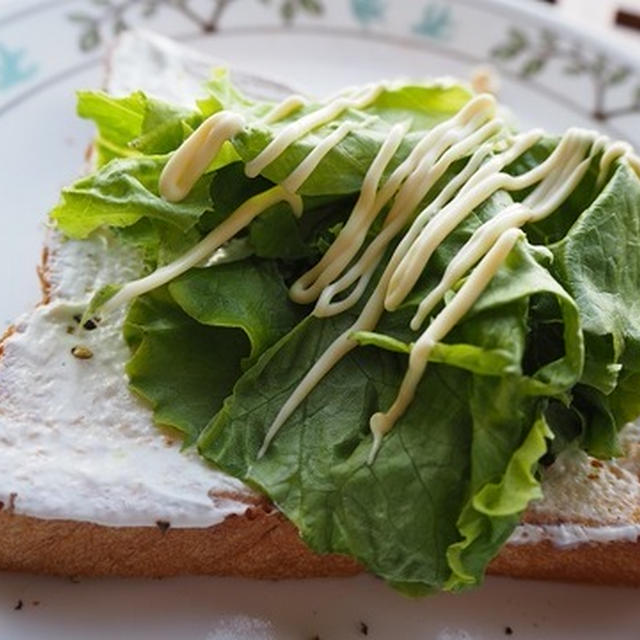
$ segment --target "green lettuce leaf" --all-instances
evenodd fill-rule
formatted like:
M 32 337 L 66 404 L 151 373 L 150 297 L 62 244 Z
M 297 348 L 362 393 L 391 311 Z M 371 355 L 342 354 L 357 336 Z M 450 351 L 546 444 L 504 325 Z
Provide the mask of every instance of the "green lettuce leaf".
M 472 482 L 471 497 L 461 512 L 457 525 L 463 539 L 453 544 L 447 551 L 447 560 L 453 572 L 445 587 L 450 590 L 457 590 L 478 584 L 484 575 L 487 559 L 491 559 L 510 535 L 530 501 L 543 497 L 539 481 L 535 474 L 539 461 L 547 451 L 547 439 L 553 438 L 553 434 L 543 416 L 538 417 L 522 442 L 513 452 L 513 443 L 501 441 L 505 434 L 513 431 L 498 414 L 497 408 L 505 410 L 506 406 L 500 402 L 487 406 L 485 393 L 499 398 L 508 381 L 503 381 L 499 389 L 481 379 L 472 399 L 474 410 L 474 441 L 483 444 L 475 450 L 472 465 L 488 466 L 488 460 L 495 456 L 495 450 L 486 451 L 487 445 L 503 444 L 502 457 L 508 460 L 504 473 L 493 482 L 484 480 L 485 473 L 475 473 L 484 479 Z M 509 428 L 500 430 L 500 434 L 487 439 L 486 430 L 494 430 L 500 426 Z M 508 420 L 513 420 L 514 416 L 512 411 Z M 506 395 L 513 398 L 509 390 Z
M 201 117 L 197 111 L 174 105 L 146 95 L 139 91 L 123 97 L 115 97 L 100 91 L 79 91 L 78 96 L 77 111 L 80 116 L 94 121 L 99 132 L 94 143 L 98 154 L 97 163 L 98 168 L 116 157 L 128 157 L 141 154 L 152 155 L 165 154 L 177 148 L 185 138 L 201 121 Z
M 372 468 L 365 464 L 371 442 L 367 420 L 374 410 L 391 402 L 402 369 L 394 355 L 372 348 L 359 349 L 339 363 L 289 421 L 262 460 L 255 457 L 269 423 L 304 372 L 350 319 L 346 317 L 323 321 L 309 317 L 258 361 L 239 381 L 233 395 L 215 421 L 203 433 L 198 446 L 207 459 L 267 492 L 277 505 L 297 526 L 306 542 L 318 552 L 349 552 L 386 579 L 412 579 L 432 585 L 443 584 L 449 573 L 444 557 L 447 547 L 457 539 L 454 517 L 462 505 L 468 469 L 468 434 L 470 426 L 467 403 L 450 389 L 465 389 L 467 373 L 451 368 L 444 370 L 435 365 L 423 381 L 415 404 L 386 440 Z M 431 474 L 445 473 L 446 483 L 430 483 Z M 428 412 L 429 422 L 417 419 L 421 412 Z
M 237 175 L 244 169 L 238 159 L 245 161 L 256 155 L 291 118 L 268 126 L 260 119 L 272 105 L 244 97 L 233 87 L 225 71 L 218 71 L 208 86 L 210 96 L 198 103 L 198 112 L 168 104 L 137 92 L 125 97 L 114 97 L 101 92 L 80 92 L 78 104 L 79 115 L 95 120 L 98 129 L 99 170 L 64 190 L 59 205 L 52 211 L 52 218 L 62 232 L 71 237 L 83 238 L 102 225 L 124 229 L 148 217 L 154 224 L 154 233 L 130 233 L 138 245 L 148 241 L 145 251 L 158 265 L 166 262 L 180 248 L 197 240 L 190 231 L 208 210 L 214 210 L 210 222 L 197 229 L 202 233 L 224 217 L 229 202 L 239 205 L 259 187 L 281 181 L 289 172 L 339 121 L 349 118 L 360 122 L 360 126 L 324 157 L 301 191 L 304 196 L 323 196 L 324 200 L 313 202 L 305 198 L 305 221 L 299 224 L 285 209 L 266 212 L 265 221 L 258 219 L 249 231 L 256 255 L 295 260 L 315 254 L 315 239 L 329 227 L 318 222 L 331 218 L 326 215 L 332 203 L 342 202 L 338 207 L 342 221 L 348 213 L 343 196 L 357 193 L 365 172 L 393 124 L 411 117 L 412 131 L 388 167 L 389 172 L 404 159 L 416 141 L 426 130 L 454 114 L 471 97 L 467 90 L 459 86 L 401 84 L 389 87 L 365 110 L 349 110 L 334 122 L 314 130 L 292 145 L 263 173 L 269 180 L 249 180 L 223 171 L 231 166 Z M 187 199 L 179 203 L 168 203 L 158 196 L 157 183 L 168 153 L 176 148 L 203 119 L 223 108 L 232 108 L 245 114 L 249 126 L 224 147 Z M 213 185 L 215 172 L 221 170 L 226 178 L 223 189 Z M 319 104 L 309 104 L 302 112 L 313 110 Z M 206 198 L 208 185 L 211 189 L 211 199 Z
M 201 430 L 219 409 L 241 373 L 241 360 L 249 355 L 250 347 L 246 336 L 242 331 L 235 329 L 204 326 L 186 314 L 163 288 L 136 300 L 130 310 L 124 325 L 124 336 L 133 353 L 126 367 L 131 389 L 151 403 L 156 423 L 177 429 L 185 435 L 185 447 L 193 443 Z
M 443 341 L 435 345 L 430 355 L 430 362 L 452 365 L 479 374 L 499 376 L 517 372 L 519 368 L 519 363 L 514 363 L 511 353 L 500 348 L 488 349 L 472 344 L 448 344 Z M 409 354 L 411 350 L 412 345 L 387 335 L 374 332 L 360 331 L 353 334 L 353 339 L 363 346 L 374 346 L 394 352 Z
M 185 434 L 185 445 L 191 444 L 202 429 L 218 411 L 240 375 L 246 358 L 254 359 L 291 329 L 299 319 L 300 313 L 289 301 L 281 277 L 270 261 L 246 260 L 202 269 L 194 269 L 166 287 L 137 299 L 133 304 L 125 321 L 124 334 L 133 354 L 126 368 L 132 389 L 151 403 L 156 423 L 174 427 Z
M 114 157 L 123 157 L 136 154 L 128 146 L 129 142 L 139 136 L 142 130 L 146 106 L 146 96 L 141 92 L 135 92 L 128 96 L 117 98 L 103 92 L 81 91 L 77 95 L 77 112 L 80 117 L 93 120 L 97 126 L 98 134 L 95 141 L 98 154 L 98 166 L 101 166 Z
M 486 566 L 513 529 L 528 501 L 540 493 L 532 474 L 547 449 L 537 419 L 547 395 L 563 395 L 580 379 L 583 349 L 576 306 L 536 258 L 536 250 L 521 242 L 455 333 L 469 342 L 438 345 L 435 356 L 418 388 L 415 400 L 383 442 L 373 465 L 365 464 L 372 442 L 368 421 L 373 412 L 390 405 L 407 365 L 402 340 L 371 334 L 353 336 L 379 348 L 361 347 L 350 353 L 322 380 L 284 426 L 263 458 L 257 460 L 257 452 L 275 415 L 298 382 L 330 342 L 354 320 L 350 313 L 323 321 L 310 317 L 263 355 L 239 380 L 232 396 L 198 440 L 200 451 L 208 460 L 265 492 L 296 525 L 307 543 L 319 553 L 340 552 L 352 555 L 406 593 L 478 583 Z M 564 331 L 564 354 L 527 375 L 513 356 L 524 357 L 529 301 L 542 292 L 557 298 Z M 491 505 L 500 510 L 499 516 L 490 512 Z
M 343 221 L 348 215 L 354 203 L 352 198 L 316 198 L 304 199 L 304 211 L 301 218 L 296 218 L 286 203 L 276 204 L 259 215 L 248 226 L 248 240 L 256 256 L 264 258 L 276 258 L 292 261 L 319 254 L 317 247 L 317 240 L 336 220 Z M 274 184 L 261 176 L 252 179 L 245 176 L 243 163 L 237 162 L 218 169 L 213 176 L 210 189 L 215 210 L 204 216 L 198 226 L 201 231 L 206 232 L 221 222 L 250 197 L 265 191 Z
M 360 123 L 360 127 L 354 130 L 328 153 L 298 191 L 302 195 L 338 195 L 358 192 L 365 173 L 393 124 L 410 119 L 412 131 L 401 146 L 387 168 L 386 176 L 405 158 L 425 132 L 456 113 L 472 96 L 462 85 L 420 84 L 400 84 L 388 86 L 368 107 L 361 109 L 349 109 L 326 125 L 318 127 L 290 145 L 281 155 L 264 169 L 262 175 L 275 183 L 280 183 L 318 143 L 343 122 L 350 120 Z M 232 109 L 247 116 L 248 122 L 244 130 L 235 136 L 231 141 L 235 149 L 245 163 L 262 151 L 277 133 L 293 121 L 321 106 L 319 102 L 311 102 L 291 115 L 273 124 L 266 124 L 260 119 L 270 107 L 268 103 L 251 101 L 232 86 L 227 74 L 219 73 L 207 86 L 211 97 L 198 103 L 205 117 L 221 109 Z
M 223 327 L 235 327 L 243 330 L 251 343 L 251 357 L 255 358 L 290 330 L 301 318 L 301 308 L 289 301 L 288 292 L 276 267 L 271 261 L 249 259 L 202 269 L 194 269 L 168 285 L 171 295 L 187 314 L 203 325 Z
M 159 196 L 157 189 L 160 174 L 167 161 L 167 156 L 139 156 L 141 157 L 115 159 L 94 173 L 79 180 L 69 187 L 63 189 L 60 201 L 51 213 L 51 217 L 61 231 L 71 238 L 86 238 L 93 231 L 106 225 L 113 227 L 126 227 L 134 224 L 142 218 L 156 219 L 176 227 L 184 233 L 195 225 L 203 213 L 212 206 L 209 190 L 211 175 L 203 176 L 184 200 L 178 203 L 170 203 Z
M 625 161 L 617 164 L 609 181 L 579 216 L 563 238 L 551 247 L 554 254 L 553 272 L 575 300 L 579 310 L 587 347 L 587 356 L 582 397 L 591 408 L 592 419 L 586 421 L 585 447 L 592 453 L 601 457 L 609 457 L 618 453 L 616 434 L 624 424 L 640 415 L 640 405 L 633 392 L 628 392 L 630 381 L 637 382 L 640 371 L 640 256 L 640 179 Z
M 597 336 L 611 336 L 612 362 L 624 362 L 626 349 L 633 365 L 637 367 L 640 350 L 640 300 L 635 294 L 640 284 L 640 256 L 638 249 L 640 238 L 640 180 L 628 164 L 620 163 L 611 179 L 592 205 L 583 212 L 564 238 L 552 247 L 555 258 L 554 269 L 578 304 L 585 332 Z

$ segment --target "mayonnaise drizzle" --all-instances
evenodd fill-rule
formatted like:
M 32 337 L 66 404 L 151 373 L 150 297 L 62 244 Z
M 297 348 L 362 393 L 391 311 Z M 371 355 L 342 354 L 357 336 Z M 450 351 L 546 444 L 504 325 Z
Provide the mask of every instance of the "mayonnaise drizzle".
M 384 85 L 378 84 L 367 88 L 353 97 L 339 97 L 320 108 L 303 116 L 297 120 L 286 125 L 259 154 L 245 165 L 245 174 L 249 177 L 256 177 L 294 142 L 311 131 L 333 120 L 349 108 L 359 109 L 367 106 L 373 102 L 384 89 Z
M 395 400 L 388 411 L 375 413 L 370 420 L 370 426 L 374 439 L 368 462 L 372 463 L 381 444 L 382 438 L 393 426 L 399 417 L 403 415 L 414 397 L 417 386 L 423 376 L 432 350 L 436 343 L 442 340 L 469 310 L 477 300 L 494 276 L 519 238 L 524 234 L 517 229 L 510 229 L 502 234 L 485 255 L 450 303 L 439 313 L 429 327 L 412 346 L 408 368 Z
M 356 120 L 343 123 L 308 155 L 281 184 L 249 199 L 182 257 L 142 278 L 127 284 L 102 306 L 102 312 L 107 313 L 138 296 L 165 284 L 206 259 L 244 228 L 258 215 L 278 202 L 287 201 L 296 215 L 301 216 L 303 208 L 302 198 L 294 193 L 315 169 L 327 153 L 354 129 L 369 122 Z M 241 116 L 225 110 L 211 116 L 174 152 L 160 176 L 159 189 L 160 195 L 171 202 L 184 199 L 215 158 L 223 144 L 243 129 L 246 120 Z M 283 128 L 257 157 L 245 165 L 245 173 L 250 177 L 254 177 L 281 154 L 288 146 L 310 131 L 330 121 L 349 108 L 362 108 L 370 104 L 384 89 L 383 83 L 365 88 L 352 97 L 340 97 Z M 276 106 L 264 116 L 263 122 L 272 123 L 294 112 L 307 103 L 301 96 L 291 96 Z
M 359 122 L 353 121 L 347 121 L 341 124 L 330 134 L 323 139 L 281 183 L 284 188 L 291 192 L 296 192 L 314 171 L 325 156 L 350 133 L 355 130 L 370 124 L 371 119 L 366 119 Z
M 384 174 L 406 138 L 411 122 L 396 124 L 390 130 L 364 176 L 359 197 L 345 225 L 320 261 L 290 287 L 290 298 L 304 305 L 316 301 L 314 316 L 325 317 L 346 311 L 360 300 L 390 244 L 407 228 L 356 321 L 325 350 L 278 412 L 265 437 L 258 457 L 262 456 L 281 427 L 326 374 L 357 344 L 351 337 L 354 332 L 373 330 L 385 310 L 397 310 L 413 289 L 435 251 L 470 214 L 500 190 L 517 191 L 534 187 L 524 200 L 508 207 L 478 227 L 447 267 L 439 283 L 421 301 L 409 326 L 416 332 L 455 284 L 472 271 L 454 297 L 438 314 L 412 346 L 407 370 L 394 401 L 387 411 L 374 414 L 369 422 L 374 439 L 368 462 L 373 462 L 384 436 L 407 409 L 424 374 L 432 350 L 474 305 L 520 238 L 524 236 L 521 227 L 552 214 L 577 187 L 597 154 L 601 154 L 597 186 L 602 186 L 614 162 L 624 156 L 640 175 L 640 161 L 629 145 L 580 129 L 569 129 L 545 162 L 520 175 L 512 176 L 503 170 L 542 138 L 538 129 L 515 137 L 508 136 L 492 96 L 484 94 L 471 99 L 456 115 L 429 130 L 383 183 Z M 280 185 L 251 198 L 182 258 L 139 280 L 129 283 L 104 306 L 105 311 L 167 282 L 206 259 L 260 213 L 277 202 L 287 201 L 298 216 L 302 211 L 302 199 L 295 194 L 332 149 L 357 128 L 368 125 L 370 119 L 349 119 L 336 126 L 291 172 Z M 172 202 L 184 198 L 227 140 L 244 128 L 243 117 L 223 111 L 208 118 L 171 158 L 160 179 L 160 193 Z M 364 109 L 384 91 L 383 83 L 348 92 L 341 92 L 318 108 L 285 125 L 255 158 L 244 165 L 247 177 L 255 177 L 301 137 L 335 119 L 349 109 Z M 272 125 L 308 104 L 302 96 L 291 96 L 273 107 L 261 120 Z M 467 158 L 465 166 L 444 186 L 434 200 L 415 216 L 415 210 L 454 163 Z M 375 219 L 390 202 L 381 230 L 363 251 L 365 239 Z
M 508 208 L 481 226 L 449 265 L 450 272 L 446 273 L 439 287 L 444 289 L 443 294 L 467 270 L 461 271 L 461 265 L 471 262 L 467 268 L 473 264 L 486 252 L 498 236 L 509 227 L 519 227 L 535 217 L 539 218 L 555 209 L 558 198 L 564 200 L 568 192 L 573 190 L 586 169 L 586 165 L 574 166 L 583 159 L 584 141 L 574 141 L 575 135 L 566 136 L 547 161 L 535 169 L 515 178 L 505 173 L 490 175 L 467 191 L 464 198 L 458 199 L 438 213 L 423 229 L 398 266 L 391 280 L 385 303 L 387 309 L 392 310 L 398 307 L 412 289 L 434 251 L 470 212 L 500 189 L 519 190 L 530 186 L 543 174 L 543 180 L 524 202 Z M 561 163 L 562 170 L 551 173 L 551 169 Z M 415 331 L 421 323 L 416 320 L 412 325 Z M 567 148 L 571 151 L 575 148 L 573 155 L 567 158 Z M 554 186 L 565 183 L 563 187 L 554 191 Z M 428 312 L 419 310 L 423 318 Z M 460 274 L 456 280 L 452 279 L 456 273 Z M 541 166 L 545 171 L 538 171 Z
M 474 209 L 509 181 L 510 176 L 500 172 L 503 168 L 512 162 L 534 144 L 542 134 L 539 130 L 515 138 L 512 145 L 504 152 L 495 156 L 475 172 L 461 188 L 456 198 L 439 211 L 429 208 L 417 218 L 406 236 L 411 245 L 406 247 L 406 251 L 391 278 L 385 301 L 386 309 L 392 310 L 398 307 L 408 294 L 422 271 L 430 253 L 426 255 L 426 249 L 434 250 L 452 229 L 460 223 Z
M 225 141 L 237 134 L 244 126 L 245 122 L 243 116 L 227 111 L 221 111 L 207 118 L 189 137 L 170 158 L 163 170 L 159 182 L 159 191 L 162 197 L 171 202 L 177 202 L 185 198 L 213 160 L 217 155 Z
M 511 228 L 519 228 L 530 222 L 541 220 L 558 208 L 575 189 L 585 174 L 598 147 L 594 143 L 591 154 L 584 156 L 594 136 L 590 131 L 570 130 L 563 138 L 550 157 L 537 168 L 535 178 L 545 174 L 537 187 L 521 202 L 508 207 L 479 227 L 448 265 L 440 282 L 421 302 L 411 322 L 411 328 L 417 331 L 433 308 L 438 304 L 445 294 L 489 249 L 499 236 Z M 416 243 L 412 249 L 422 253 L 411 266 L 413 284 L 401 291 L 393 291 L 393 301 L 402 300 L 420 275 L 413 270 L 421 272 L 435 249 L 427 237 L 420 248 Z M 500 187 L 518 190 L 532 185 L 531 171 L 514 179 L 510 177 Z M 402 262 L 394 275 L 400 278 L 410 270 L 402 272 Z M 432 231 L 434 237 L 438 237 L 438 230 Z M 386 304 L 391 297 L 388 293 Z M 425 228 L 425 236 L 429 230 Z
M 535 130 L 514 138 L 505 151 L 482 163 L 491 150 L 491 144 L 480 145 L 461 173 L 444 188 L 439 197 L 418 216 L 396 249 L 372 295 L 355 323 L 335 340 L 308 372 L 280 410 L 267 433 L 259 455 L 263 455 L 280 428 L 318 383 L 356 344 L 350 337 L 354 332 L 374 329 L 383 312 L 385 300 L 396 308 L 409 293 L 433 252 L 452 230 L 476 208 L 500 189 L 515 191 L 540 183 L 524 201 L 509 207 L 480 227 L 450 264 L 440 284 L 424 299 L 410 325 L 417 331 L 427 315 L 453 285 L 478 263 L 471 275 L 449 305 L 444 308 L 412 348 L 408 369 L 396 399 L 388 411 L 375 414 L 369 423 L 375 439 L 369 460 L 373 461 L 383 436 L 404 412 L 414 397 L 415 389 L 423 375 L 433 344 L 443 339 L 473 305 L 497 271 L 519 237 L 523 235 L 519 230 L 524 224 L 541 219 L 556 210 L 581 181 L 595 154 L 604 151 L 600 171 L 605 173 L 615 160 L 628 152 L 626 145 L 604 146 L 591 132 L 574 129 L 568 131 L 546 161 L 521 176 L 512 176 L 501 171 L 540 139 L 542 132 Z M 314 314 L 320 316 L 345 310 L 359 298 L 378 263 L 371 248 L 386 235 L 384 249 L 393 237 L 386 224 L 381 233 L 374 239 L 358 262 L 342 278 L 342 290 L 356 282 L 358 276 L 362 278 L 352 293 L 332 308 L 327 300 L 336 295 L 336 283 L 326 286 L 320 295 Z M 387 222 L 403 218 L 391 209 Z M 427 172 L 419 175 L 424 184 L 432 185 Z M 316 276 L 318 270 L 314 268 L 308 273 Z M 419 165 L 410 176 L 418 175 Z M 400 192 L 396 195 L 395 206 L 400 198 Z
M 375 215 L 395 195 L 393 204 L 385 219 L 381 232 L 375 237 L 355 264 L 337 280 L 325 288 L 319 297 L 314 314 L 320 317 L 332 315 L 344 309 L 344 304 L 333 303 L 332 299 L 360 280 L 357 290 L 362 291 L 381 259 L 387 247 L 406 224 L 418 205 L 426 196 L 436 182 L 454 162 L 467 156 L 476 146 L 499 133 L 504 125 L 499 119 L 491 119 L 496 104 L 492 97 L 479 96 L 466 105 L 456 117 L 431 130 L 416 147 L 419 153 L 412 154 L 398 168 L 380 190 L 374 205 Z M 352 295 L 349 299 L 353 305 L 360 298 Z M 351 248 L 351 258 L 359 247 Z
M 477 144 L 496 134 L 502 128 L 499 121 L 490 127 L 484 123 L 495 113 L 495 100 L 489 96 L 479 96 L 470 102 L 453 118 L 430 131 L 391 176 L 378 193 L 388 200 L 394 194 L 387 188 L 390 182 L 397 189 L 405 178 L 387 218 L 384 229 L 372 242 L 362 257 L 367 258 L 367 250 L 374 256 L 369 259 L 366 273 L 368 281 L 377 265 L 380 255 L 393 239 L 413 210 L 425 196 L 431 187 L 453 162 L 463 157 L 473 149 L 473 145 L 465 144 L 465 135 Z M 373 330 L 384 310 L 384 296 L 390 278 L 402 255 L 402 241 L 384 271 L 377 285 L 356 321 L 332 343 L 307 373 L 282 407 L 268 430 L 258 456 L 263 456 L 272 440 L 285 422 L 319 382 L 348 352 L 358 345 L 350 336 L 357 331 Z M 437 197 L 432 206 L 443 206 L 470 177 L 469 165 L 475 171 L 491 148 L 487 145 L 476 151 L 460 174 L 452 179 Z M 378 243 L 375 254 L 369 250 L 382 235 L 385 244 Z M 475 135 L 471 133 L 470 127 L 476 127 Z M 317 306 L 314 315 L 321 315 Z
M 379 210 L 376 206 L 376 196 L 381 178 L 384 171 L 400 146 L 410 126 L 409 122 L 394 125 L 379 150 L 364 177 L 359 197 L 344 227 L 319 262 L 296 281 L 290 288 L 290 296 L 293 300 L 306 305 L 316 299 L 333 278 L 340 274 L 360 248 Z
M 266 124 L 272 124 L 294 113 L 307 104 L 307 100 L 303 96 L 297 95 L 291 95 L 275 106 L 262 118 L 262 122 Z
M 299 216 L 302 214 L 302 199 L 297 195 L 290 193 L 278 185 L 247 200 L 197 244 L 177 260 L 156 270 L 143 278 L 129 282 L 101 307 L 104 313 L 109 313 L 120 306 L 143 294 L 167 283 L 208 258 L 218 249 L 243 229 L 258 215 L 275 204 L 283 201 L 288 203 L 294 213 Z

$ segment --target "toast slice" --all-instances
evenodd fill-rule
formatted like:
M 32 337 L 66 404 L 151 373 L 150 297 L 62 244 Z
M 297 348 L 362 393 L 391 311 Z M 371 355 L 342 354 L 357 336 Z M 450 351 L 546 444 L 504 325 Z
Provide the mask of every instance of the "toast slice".
M 43 285 L 43 302 L 37 309 L 16 321 L 0 345 L 0 569 L 75 575 L 166 576 L 180 574 L 237 575 L 266 578 L 351 575 L 361 570 L 354 560 L 339 555 L 318 556 L 305 547 L 293 526 L 266 500 L 235 479 L 207 466 L 192 452 L 181 452 L 178 440 L 153 424 L 150 409 L 129 392 L 123 368 L 128 352 L 120 331 L 121 315 L 115 314 L 97 333 L 79 326 L 78 314 L 93 290 L 104 284 L 137 276 L 142 262 L 134 249 L 125 249 L 106 233 L 95 235 L 90 242 L 64 241 L 53 232 L 47 238 L 40 272 Z M 624 458 L 604 463 L 577 451 L 566 452 L 548 469 L 543 484 L 545 499 L 531 506 L 517 531 L 489 568 L 492 573 L 522 577 L 640 584 L 640 429 L 630 425 L 623 436 Z M 174 102 L 190 104 L 215 62 L 151 34 L 136 32 L 123 35 L 110 56 L 106 89 L 119 95 L 138 89 Z M 234 81 L 249 94 L 276 99 L 290 91 L 284 86 L 236 72 Z

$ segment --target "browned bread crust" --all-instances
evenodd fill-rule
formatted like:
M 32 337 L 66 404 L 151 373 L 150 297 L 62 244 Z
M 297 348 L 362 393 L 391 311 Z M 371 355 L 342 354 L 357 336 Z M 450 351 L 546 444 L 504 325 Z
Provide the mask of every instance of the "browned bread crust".
M 527 545 L 506 545 L 490 565 L 488 573 L 512 577 L 615 585 L 640 586 L 640 542 L 618 542 L 581 544 L 574 547 L 560 548 L 547 541 L 538 543 Z
M 230 516 L 222 523 L 213 527 L 197 529 L 172 529 L 162 522 L 153 527 L 109 527 L 83 522 L 38 519 L 12 513 L 6 509 L 0 513 L 0 570 L 19 571 L 67 576 L 125 576 L 162 577 L 185 574 L 239 576 L 262 578 L 293 578 L 353 575 L 361 570 L 355 561 L 343 556 L 314 554 L 304 545 L 293 526 L 278 512 L 265 505 L 250 506 L 243 516 Z
M 198 529 L 173 529 L 160 522 L 156 527 L 109 527 L 83 522 L 38 519 L 15 514 L 5 508 L 0 514 L 0 570 L 19 571 L 67 576 L 122 576 L 163 577 L 186 574 L 201 575 L 239 576 L 267 579 L 350 576 L 363 570 L 354 559 L 338 555 L 318 555 L 309 550 L 301 540 L 292 524 L 267 504 L 248 506 L 244 516 L 231 516 L 217 526 Z M 547 541 L 531 545 L 505 546 L 489 568 L 489 574 L 525 578 L 640 586 L 640 544 L 625 542 L 601 544 L 584 544 L 570 548 L 557 548 Z

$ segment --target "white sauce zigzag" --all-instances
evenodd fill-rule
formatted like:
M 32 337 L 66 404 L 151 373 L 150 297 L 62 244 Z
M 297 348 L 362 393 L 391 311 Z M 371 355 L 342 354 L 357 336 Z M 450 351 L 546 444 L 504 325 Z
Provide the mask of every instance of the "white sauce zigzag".
M 596 155 L 600 153 L 599 182 L 603 183 L 613 163 L 623 157 L 635 167 L 637 163 L 630 146 L 582 129 L 568 129 L 548 158 L 538 166 L 516 177 L 503 170 L 533 146 L 544 135 L 538 130 L 510 137 L 497 113 L 495 98 L 484 93 L 471 99 L 457 114 L 429 130 L 385 181 L 383 175 L 410 129 L 410 121 L 391 127 L 363 179 L 360 196 L 344 226 L 321 260 L 289 288 L 292 300 L 307 304 L 316 301 L 314 316 L 327 317 L 349 309 L 360 300 L 388 247 L 401 236 L 396 248 L 356 322 L 327 348 L 289 397 L 270 426 L 258 456 L 262 456 L 281 427 L 326 374 L 357 344 L 349 337 L 356 331 L 373 330 L 385 310 L 397 310 L 413 289 L 435 251 L 474 210 L 500 190 L 517 191 L 532 187 L 531 193 L 480 226 L 451 261 L 437 286 L 421 301 L 409 326 L 418 332 L 431 312 L 460 280 L 470 274 L 460 289 L 412 345 L 407 371 L 391 407 L 370 417 L 370 425 L 374 438 L 370 459 L 372 463 L 383 437 L 408 408 L 426 368 L 433 347 L 451 331 L 475 303 L 523 233 L 519 230 L 527 223 L 543 219 L 557 209 L 576 188 Z M 295 194 L 332 149 L 368 120 L 346 119 L 319 143 L 279 185 L 248 200 L 182 258 L 123 288 L 104 307 L 105 312 L 172 279 L 208 257 L 275 202 L 286 201 L 299 216 L 302 211 L 302 199 Z M 160 193 L 169 200 L 181 199 L 209 165 L 223 144 L 243 129 L 244 119 L 224 110 L 210 117 L 173 155 L 160 179 Z M 262 151 L 244 166 L 246 175 L 254 178 L 304 135 L 333 121 L 350 109 L 367 109 L 386 88 L 382 83 L 341 94 L 282 127 Z M 272 124 L 308 105 L 304 97 L 292 96 L 273 107 L 261 121 Z M 451 166 L 468 157 L 466 165 L 442 190 L 435 200 L 416 215 L 416 209 Z M 364 243 L 373 221 L 390 204 L 379 234 L 363 249 Z

